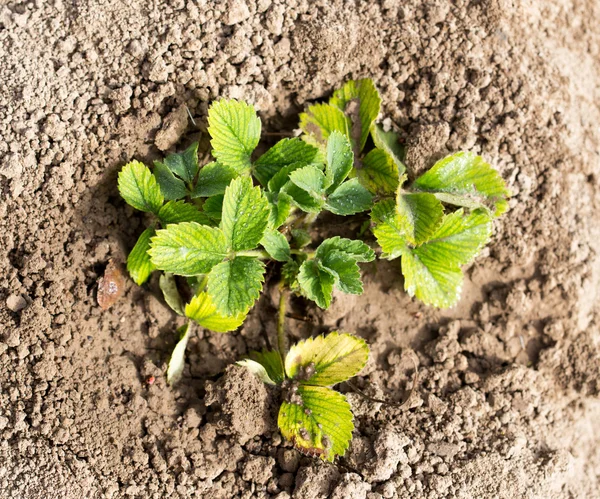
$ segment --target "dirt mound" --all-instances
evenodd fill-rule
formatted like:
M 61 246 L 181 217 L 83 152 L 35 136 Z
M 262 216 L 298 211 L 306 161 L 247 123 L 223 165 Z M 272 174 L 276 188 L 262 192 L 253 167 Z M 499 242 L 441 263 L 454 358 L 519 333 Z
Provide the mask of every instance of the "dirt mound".
M 600 361 L 598 299 L 600 286 L 599 105 L 600 11 L 596 1 L 513 2 L 506 0 L 376 2 L 277 0 L 207 2 L 203 0 L 3 2 L 0 17 L 0 498 L 165 497 L 389 498 L 402 497 L 594 497 L 600 487 Z M 231 367 L 220 380 L 225 367 L 250 349 L 261 348 L 275 326 L 270 301 L 264 298 L 240 333 L 221 335 L 200 331 L 191 339 L 184 381 L 173 390 L 166 386 L 163 367 L 175 342 L 176 319 L 161 302 L 154 283 L 143 290 L 128 282 L 124 296 L 106 313 L 95 302 L 96 284 L 110 258 L 124 260 L 144 221 L 121 201 L 116 190 L 116 171 L 129 158 L 151 161 L 163 150 L 205 138 L 205 115 L 210 101 L 220 96 L 242 98 L 259 108 L 269 131 L 290 130 L 306 100 L 324 97 L 347 78 L 372 76 L 383 95 L 383 117 L 407 139 L 409 157 L 419 169 L 446 152 L 465 148 L 482 154 L 501 171 L 513 194 L 510 211 L 496 226 L 493 244 L 469 269 L 460 305 L 449 311 L 435 311 L 411 300 L 404 292 L 397 263 L 367 265 L 364 297 L 337 299 L 329 312 L 311 311 L 312 323 L 289 323 L 293 338 L 337 328 L 363 335 L 373 349 L 372 359 L 357 383 L 370 394 L 401 400 L 412 384 L 411 349 L 420 362 L 420 377 L 409 410 L 369 403 L 351 393 L 357 428 L 350 452 L 335 465 L 324 465 L 299 455 L 274 431 L 269 394 Z M 249 425 L 235 390 L 257 422 Z

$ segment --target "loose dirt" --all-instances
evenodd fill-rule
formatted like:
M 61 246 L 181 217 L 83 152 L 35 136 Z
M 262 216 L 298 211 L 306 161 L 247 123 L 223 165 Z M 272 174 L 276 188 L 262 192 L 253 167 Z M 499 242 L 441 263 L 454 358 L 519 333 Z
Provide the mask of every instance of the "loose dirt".
M 161 498 L 165 497 L 341 499 L 425 498 L 592 498 L 600 491 L 600 331 L 599 109 L 600 5 L 592 0 L 381 1 L 375 2 L 283 0 L 93 1 L 3 1 L 0 12 L 0 498 Z M 243 98 L 258 107 L 268 131 L 290 130 L 307 100 L 323 98 L 347 78 L 372 77 L 382 93 L 384 125 L 396 128 L 409 145 L 408 158 L 418 170 L 447 152 L 466 148 L 482 154 L 499 169 L 513 193 L 509 213 L 498 222 L 490 249 L 468 269 L 461 303 L 449 312 L 429 309 L 405 295 L 397 262 L 365 265 L 366 293 L 361 297 L 338 297 L 329 312 L 308 309 L 309 322 L 288 321 L 293 339 L 334 329 L 357 333 L 368 341 L 374 354 L 356 383 L 370 395 L 400 401 L 410 392 L 414 354 L 419 359 L 419 380 L 407 409 L 368 402 L 342 385 L 354 407 L 357 428 L 350 451 L 333 466 L 300 455 L 280 438 L 273 421 L 273 395 L 248 374 L 228 365 L 249 350 L 266 346 L 275 326 L 271 299 L 263 298 L 242 330 L 226 336 L 197 330 L 191 340 L 184 381 L 173 389 L 166 386 L 163 370 L 174 343 L 177 320 L 162 303 L 154 283 L 142 290 L 127 280 L 123 296 L 106 312 L 96 304 L 97 282 L 109 261 L 122 262 L 144 225 L 142 217 L 124 205 L 116 190 L 116 172 L 131 157 L 146 161 L 204 136 L 207 105 L 217 97 Z

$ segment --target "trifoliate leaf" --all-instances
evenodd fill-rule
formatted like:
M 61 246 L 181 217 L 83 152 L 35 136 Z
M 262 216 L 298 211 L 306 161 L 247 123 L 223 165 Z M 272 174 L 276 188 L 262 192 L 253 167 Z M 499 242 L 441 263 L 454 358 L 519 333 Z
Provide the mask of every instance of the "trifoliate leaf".
M 285 360 L 285 370 L 288 377 L 304 384 L 323 386 L 331 386 L 347 380 L 356 375 L 363 369 L 367 362 L 369 354 L 369 349 L 365 341 L 358 337 L 345 333 L 332 332 L 332 333 L 301 341 L 290 348 Z
M 200 224 L 209 225 L 211 224 L 211 220 L 203 213 L 199 211 L 197 207 L 182 200 L 170 201 L 161 207 L 158 213 L 158 217 L 163 225 L 180 223 L 181 222 L 196 222 Z
M 388 154 L 381 149 L 376 148 L 370 151 L 363 159 L 361 168 L 357 170 L 357 176 L 363 186 L 364 186 L 371 192 L 375 194 L 388 194 L 395 193 L 399 185 L 399 171 L 397 166 Z
M 381 103 L 381 99 L 372 79 L 362 79 L 360 80 L 350 80 L 341 88 L 335 91 L 329 103 L 344 112 L 351 120 L 350 136 L 357 146 L 359 152 L 363 150 L 370 131 L 372 124 L 379 114 Z
M 353 419 L 350 406 L 343 395 L 327 387 L 299 385 L 292 385 L 287 391 L 286 399 L 281 405 L 278 418 L 278 425 L 283 436 L 292 443 L 297 449 L 306 454 L 331 462 L 339 455 L 343 456 L 347 450 L 354 428 Z
M 371 131 L 372 138 L 376 148 L 383 150 L 392 160 L 396 166 L 399 174 L 402 174 L 407 170 L 403 162 L 405 157 L 405 149 L 399 142 L 397 134 L 393 131 L 385 132 L 381 126 L 377 124 L 373 124 Z
M 315 147 L 298 138 L 287 138 L 281 140 L 256 160 L 253 166 L 253 174 L 265 188 L 274 176 L 282 169 L 294 163 L 298 163 L 304 166 L 311 164 L 316 160 L 320 151 Z
M 347 137 L 339 132 L 335 131 L 328 137 L 326 153 L 327 154 L 326 169 L 326 184 L 328 193 L 333 192 L 346 178 L 352 169 L 354 155 L 353 157 L 352 147 Z
M 164 159 L 164 163 L 171 171 L 185 182 L 189 184 L 193 181 L 198 171 L 198 142 L 195 142 L 182 153 L 174 153 L 170 154 Z
M 315 260 L 310 260 L 304 262 L 300 267 L 297 279 L 303 294 L 308 298 L 314 301 L 320 307 L 326 309 L 331 304 L 333 288 L 335 283 L 335 276 L 328 270 L 323 267 Z
M 246 313 L 241 313 L 230 316 L 224 315 L 218 312 L 208 293 L 202 292 L 192 298 L 189 304 L 185 305 L 185 315 L 189 318 L 193 320 L 201 326 L 212 331 L 222 333 L 232 331 L 241 326 L 245 319 Z
M 158 230 L 156 235 L 152 238 L 149 252 L 152 262 L 158 269 L 179 275 L 190 276 L 207 273 L 227 256 L 227 241 L 222 231 L 216 228 L 201 225 L 194 222 L 186 222 L 182 223 L 169 225 L 166 229 Z
M 236 170 L 216 162 L 211 162 L 203 167 L 200 171 L 195 188 L 191 195 L 192 198 L 203 197 L 208 197 L 223 194 L 230 183 L 237 175 Z
M 345 293 L 359 295 L 363 293 L 363 288 L 359 266 L 353 258 L 347 254 L 337 251 L 332 251 L 325 258 L 320 261 L 321 265 L 331 272 L 335 278 L 335 286 Z
M 150 247 L 150 240 L 155 234 L 155 228 L 147 228 L 139 237 L 134 247 L 129 254 L 127 261 L 127 269 L 131 277 L 137 285 L 141 286 L 150 276 L 155 269 L 155 267 L 152 263 L 148 254 L 148 251 Z
M 281 193 L 276 196 L 270 193 L 264 193 L 269 201 L 270 208 L 269 221 L 269 228 L 276 229 L 284 224 L 290 214 L 292 201 L 291 197 L 285 193 Z
M 173 351 L 168 365 L 167 376 L 167 381 L 170 386 L 176 383 L 181 379 L 185 365 L 185 352 L 190 335 L 190 328 L 188 323 L 177 329 L 179 339 Z
M 178 290 L 174 275 L 167 272 L 161 275 L 159 281 L 159 285 L 164 297 L 165 301 L 173 311 L 180 315 L 184 315 L 184 303 Z
M 290 178 L 291 182 L 308 193 L 312 197 L 315 199 L 323 198 L 325 191 L 325 175 L 320 169 L 314 166 L 305 166 L 290 173 Z
M 229 246 L 233 251 L 238 251 L 254 249 L 261 240 L 268 225 L 270 210 L 268 201 L 259 187 L 253 187 L 251 177 L 242 177 L 233 180 L 226 190 L 224 198 L 221 225 Z
M 247 313 L 259 296 L 264 278 L 265 265 L 255 258 L 242 256 L 221 263 L 213 268 L 208 277 L 208 292 L 219 313 L 228 316 Z
M 203 206 L 203 213 L 207 215 L 210 219 L 219 222 L 222 218 L 222 213 L 223 207 L 224 195 L 215 195 L 207 198 Z
M 325 144 L 330 134 L 334 131 L 338 131 L 347 136 L 350 136 L 350 128 L 351 124 L 349 118 L 345 115 L 343 111 L 334 106 L 327 104 L 320 103 L 309 106 L 306 113 L 300 113 L 300 127 L 304 133 L 308 135 L 309 139 L 313 141 L 317 144 Z
M 188 192 L 184 181 L 174 175 L 172 171 L 163 163 L 155 160 L 154 164 L 154 168 L 153 172 L 159 185 L 165 199 L 168 200 L 177 200 L 185 197 Z
M 444 217 L 442 224 L 432 236 L 429 241 L 413 249 L 402 251 L 402 270 L 405 280 L 405 289 L 408 293 L 427 304 L 442 308 L 454 306 L 460 297 L 462 282 L 462 273 L 459 266 L 470 261 L 488 241 L 491 234 L 491 217 L 482 210 L 478 210 L 466 216 L 461 209 Z
M 316 250 L 316 257 L 322 260 L 326 258 L 332 252 L 338 251 L 346 254 L 357 262 L 372 262 L 375 258 L 375 252 L 366 244 L 359 240 L 353 240 L 336 236 L 335 237 L 329 238 L 323 241 Z
M 120 194 L 127 203 L 136 209 L 141 211 L 157 213 L 164 202 L 164 197 L 154 175 L 151 172 L 144 164 L 138 161 L 132 161 L 125 165 L 118 176 L 118 186 Z
M 353 178 L 342 183 L 327 199 L 325 207 L 334 214 L 341 215 L 350 215 L 368 210 L 372 206 L 373 196 L 366 188 L 362 186 L 357 178 Z
M 412 188 L 419 191 L 434 193 L 443 202 L 471 208 L 479 207 L 489 209 L 496 217 L 505 212 L 508 206 L 507 198 L 510 194 L 501 176 L 481 157 L 469 152 L 460 152 L 449 156 L 437 162 L 430 170 L 414 181 Z
M 406 193 L 399 191 L 396 199 L 397 225 L 409 244 L 416 245 L 420 244 L 428 239 L 431 235 L 441 224 L 444 212 L 442 204 L 434 195 L 427 193 Z
M 237 362 L 238 365 L 245 367 L 255 374 L 265 383 L 273 385 L 280 384 L 284 379 L 284 368 L 280 353 L 277 351 L 267 351 L 257 352 L 255 351 L 250 353 L 250 358 L 242 360 Z
M 281 191 L 289 196 L 295 206 L 308 213 L 317 213 L 321 211 L 325 202 L 322 196 L 317 198 L 313 196 L 290 181 L 285 186 Z
M 251 359 L 244 359 L 236 362 L 238 366 L 244 367 L 253 374 L 257 376 L 263 383 L 271 385 L 276 385 L 276 381 L 272 380 L 264 366 L 258 362 Z
M 261 128 L 261 123 L 253 107 L 243 102 L 222 99 L 213 103 L 208 112 L 208 131 L 211 137 L 211 144 L 213 148 L 213 154 L 219 163 L 232 168 L 239 173 L 247 172 L 251 165 L 251 155 L 260 140 Z
M 272 229 L 267 229 L 264 234 L 260 243 L 272 258 L 278 261 L 285 262 L 290 258 L 290 248 L 289 243 L 284 235 L 279 231 Z

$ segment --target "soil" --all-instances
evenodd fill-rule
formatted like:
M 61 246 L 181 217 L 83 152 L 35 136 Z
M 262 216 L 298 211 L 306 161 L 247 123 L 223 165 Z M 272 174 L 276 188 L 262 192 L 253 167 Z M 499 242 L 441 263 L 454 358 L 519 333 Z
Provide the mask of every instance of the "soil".
M 0 498 L 156 498 L 171 497 L 312 499 L 449 498 L 592 498 L 600 491 L 600 180 L 600 72 L 600 4 L 594 0 L 360 1 L 257 0 L 61 1 L 3 1 L 0 10 Z M 290 130 L 307 100 L 323 98 L 348 78 L 374 78 L 383 98 L 382 123 L 397 129 L 408 144 L 408 158 L 418 170 L 449 151 L 471 150 L 482 154 L 501 171 L 513 194 L 509 213 L 496 223 L 494 241 L 468 270 L 460 305 L 448 311 L 433 310 L 410 299 L 404 292 L 397 262 L 365 265 L 365 295 L 338 298 L 328 312 L 308 309 L 309 322 L 287 321 L 293 339 L 338 328 L 365 337 L 372 349 L 371 362 L 355 382 L 370 395 L 401 401 L 412 388 L 414 355 L 420 371 L 408 409 L 368 402 L 342 384 L 355 410 L 356 430 L 350 452 L 332 466 L 301 456 L 281 439 L 273 422 L 273 396 L 255 378 L 229 364 L 250 350 L 266 346 L 276 326 L 271 299 L 263 298 L 242 330 L 225 336 L 197 329 L 190 343 L 184 381 L 171 390 L 163 377 L 178 323 L 157 295 L 155 283 L 140 289 L 127 279 L 122 297 L 106 312 L 96 304 L 97 283 L 109 261 L 123 262 L 145 222 L 118 198 L 116 172 L 131 157 L 147 161 L 200 137 L 205 140 L 206 106 L 219 96 L 242 98 L 256 105 L 268 131 Z

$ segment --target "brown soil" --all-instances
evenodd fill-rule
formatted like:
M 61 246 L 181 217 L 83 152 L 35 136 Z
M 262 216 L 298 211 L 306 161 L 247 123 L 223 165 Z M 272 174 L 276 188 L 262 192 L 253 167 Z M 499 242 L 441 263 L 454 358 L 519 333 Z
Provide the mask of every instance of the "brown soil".
M 516 0 L 367 2 L 275 0 L 209 2 L 201 0 L 45 1 L 2 1 L 0 24 L 0 498 L 240 497 L 313 498 L 592 498 L 600 491 L 600 292 L 600 143 L 599 4 L 595 0 L 536 2 Z M 107 312 L 96 304 L 96 283 L 110 259 L 123 260 L 143 225 L 143 219 L 123 204 L 116 191 L 116 172 L 128 158 L 153 159 L 163 150 L 189 143 L 196 129 L 182 110 L 187 105 L 202 131 L 207 106 L 216 96 L 237 97 L 255 103 L 271 132 L 289 128 L 306 100 L 324 97 L 348 77 L 372 76 L 382 93 L 385 118 L 405 136 L 415 168 L 425 167 L 446 151 L 466 149 L 481 153 L 500 170 L 514 194 L 510 212 L 497 223 L 493 244 L 468 270 L 462 301 L 453 311 L 435 311 L 411 300 L 403 291 L 397 262 L 365 266 L 366 293 L 360 298 L 340 297 L 327 313 L 310 309 L 311 322 L 288 324 L 294 338 L 336 328 L 362 335 L 372 345 L 372 360 L 356 383 L 373 395 L 401 400 L 410 386 L 413 351 L 421 363 L 419 380 L 408 411 L 369 402 L 350 392 L 358 426 L 350 452 L 335 465 L 323 465 L 298 454 L 280 439 L 272 420 L 272 395 L 247 373 L 226 366 L 252 348 L 264 347 L 275 326 L 271 302 L 264 298 L 240 333 L 221 335 L 198 330 L 190 343 L 184 382 L 168 389 L 163 375 L 177 321 L 153 291 L 127 283 L 124 296 Z

